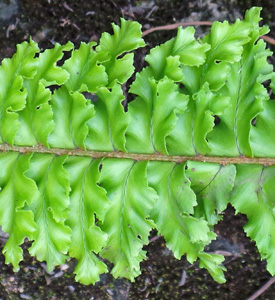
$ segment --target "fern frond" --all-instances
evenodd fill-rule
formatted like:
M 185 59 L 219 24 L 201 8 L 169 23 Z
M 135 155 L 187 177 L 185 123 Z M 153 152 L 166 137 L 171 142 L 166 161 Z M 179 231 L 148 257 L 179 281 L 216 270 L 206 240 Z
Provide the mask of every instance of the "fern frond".
M 253 8 L 247 12 L 244 20 L 237 20 L 234 24 L 214 22 L 210 33 L 200 40 L 195 39 L 193 27 L 178 30 L 177 37 L 152 49 L 145 59 L 148 65 L 137 73 L 129 91 L 136 98 L 127 104 L 122 86 L 134 72 L 132 51 L 145 45 L 141 35 L 141 24 L 121 19 L 121 26 L 113 25 L 114 34 L 103 33 L 98 46 L 95 42 L 83 43 L 76 50 L 70 41 L 64 45 L 57 44 L 51 49 L 40 51 L 36 43 L 31 40 L 18 45 L 16 54 L 10 59 L 3 59 L 0 69 L 0 225 L 10 236 L 3 250 L 6 259 L 17 271 L 23 258 L 20 246 L 26 238 L 33 243 L 28 251 L 40 261 L 46 261 L 49 271 L 71 257 L 77 259 L 75 272 L 77 280 L 84 284 L 95 283 L 108 268 L 101 258 L 109 260 L 114 266 L 111 272 L 115 277 L 125 277 L 133 281 L 140 273 L 140 262 L 147 257 L 143 247 L 147 244 L 151 229 L 155 228 L 164 238 L 168 247 L 179 260 L 185 254 L 189 262 L 199 261 L 201 267 L 206 268 L 216 281 L 224 282 L 223 256 L 205 252 L 204 247 L 216 237 L 213 226 L 219 221 L 228 203 L 232 203 L 236 210 L 247 215 L 249 220 L 244 231 L 255 241 L 262 257 L 267 260 L 269 273 L 275 274 L 274 246 L 275 241 L 274 194 L 274 155 L 275 108 L 263 83 L 271 79 L 271 88 L 275 89 L 275 74 L 267 60 L 271 53 L 259 37 L 268 31 L 267 27 L 260 27 L 260 8 Z M 68 58 L 62 62 L 64 51 Z

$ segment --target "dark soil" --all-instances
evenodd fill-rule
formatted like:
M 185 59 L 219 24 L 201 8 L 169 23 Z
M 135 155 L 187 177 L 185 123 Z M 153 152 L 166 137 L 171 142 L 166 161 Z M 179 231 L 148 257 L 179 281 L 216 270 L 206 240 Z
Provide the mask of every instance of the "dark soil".
M 114 280 L 111 275 L 103 275 L 100 282 L 93 286 L 84 286 L 75 282 L 73 272 L 75 261 L 71 260 L 66 265 L 58 267 L 54 272 L 47 273 L 44 263 L 38 262 L 28 255 L 27 249 L 28 243 L 24 246 L 25 258 L 18 273 L 14 273 L 11 267 L 4 264 L 4 256 L 0 255 L 0 299 L 56 299 L 60 300 L 71 299 L 93 299 L 98 300 L 111 299 L 115 300 L 138 299 L 170 299 L 245 300 L 270 279 L 270 275 L 265 268 L 265 262 L 261 261 L 254 244 L 245 235 L 242 228 L 246 222 L 245 216 L 240 215 L 234 216 L 234 209 L 230 207 L 225 211 L 224 220 L 215 227 L 219 239 L 212 244 L 208 250 L 212 252 L 222 252 L 227 255 L 225 263 L 227 284 L 216 284 L 207 272 L 198 268 L 197 264 L 189 265 L 184 258 L 177 261 L 166 247 L 162 238 L 152 241 L 146 248 L 148 252 L 148 259 L 142 263 L 142 275 L 137 278 L 135 284 L 123 279 Z M 14 52 L 17 44 L 31 37 L 37 41 L 42 49 L 52 47 L 55 42 L 64 43 L 69 39 L 77 45 L 82 41 L 99 40 L 101 33 L 105 31 L 111 32 L 111 22 L 119 23 L 120 17 L 139 21 L 143 26 L 143 30 L 153 27 L 182 21 L 199 20 L 226 20 L 232 21 L 244 15 L 245 10 L 255 5 L 264 6 L 262 14 L 265 23 L 271 27 L 270 36 L 274 38 L 275 14 L 275 7 L 272 0 L 261 1 L 239 0 L 199 0 L 195 1 L 181 0 L 149 0 L 145 1 L 125 0 L 88 1 L 60 0 L 12 0 L 8 1 L 0 0 L 0 37 L 1 41 L 0 58 L 11 57 Z M 175 31 L 160 31 L 148 35 L 145 39 L 149 46 L 138 52 L 139 68 L 145 54 L 153 46 L 163 42 L 175 35 Z M 263 300 L 275 300 L 275 284 L 256 299 Z M 196 27 L 199 35 L 204 33 L 209 29 Z M 4 247 L 0 239 L 0 251 Z M 153 231 L 152 238 L 157 234 Z

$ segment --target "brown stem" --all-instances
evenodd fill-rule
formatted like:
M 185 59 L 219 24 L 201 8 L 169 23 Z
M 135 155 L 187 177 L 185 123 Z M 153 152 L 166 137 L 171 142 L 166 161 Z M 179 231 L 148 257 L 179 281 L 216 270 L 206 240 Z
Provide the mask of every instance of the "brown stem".
M 268 36 L 261 36 L 262 39 L 271 44 L 275 45 L 275 39 L 272 38 Z
M 211 26 L 212 24 L 212 22 L 210 21 L 193 21 L 189 22 L 181 22 L 173 24 L 166 25 L 162 26 L 154 27 L 144 31 L 142 34 L 143 37 L 155 31 L 166 30 L 171 30 L 176 29 L 180 26 L 185 26 L 183 27 L 190 26 L 194 26 L 198 25 L 203 26 Z
M 162 26 L 154 27 L 144 31 L 142 34 L 143 37 L 151 33 L 156 31 L 167 30 L 171 30 L 176 29 L 180 26 L 186 27 L 187 26 L 211 26 L 213 22 L 209 21 L 192 21 L 188 22 L 181 22 L 173 24 L 166 25 Z M 275 45 L 275 39 L 272 38 L 268 36 L 261 36 L 262 39 L 271 44 Z
M 216 163 L 224 165 L 233 164 L 252 164 L 271 165 L 275 165 L 275 158 L 262 158 L 238 157 L 233 157 L 205 156 L 201 155 L 193 156 L 181 156 L 165 155 L 157 153 L 147 154 L 132 153 L 128 153 L 117 151 L 112 152 L 96 151 L 87 150 L 79 149 L 68 149 L 50 148 L 50 149 L 40 145 L 31 147 L 32 146 L 11 146 L 7 144 L 0 144 L 0 152 L 8 152 L 33 153 L 45 153 L 59 155 L 82 156 L 86 157 L 99 158 L 109 158 L 132 159 L 138 161 L 150 160 L 153 161 L 165 161 L 178 163 L 182 163 L 188 161 L 194 161 L 203 162 Z
M 264 293 L 267 288 L 275 282 L 275 277 L 271 277 L 273 278 L 269 278 L 271 279 L 266 283 L 258 290 L 250 297 L 246 300 L 254 300 L 259 297 L 262 293 Z

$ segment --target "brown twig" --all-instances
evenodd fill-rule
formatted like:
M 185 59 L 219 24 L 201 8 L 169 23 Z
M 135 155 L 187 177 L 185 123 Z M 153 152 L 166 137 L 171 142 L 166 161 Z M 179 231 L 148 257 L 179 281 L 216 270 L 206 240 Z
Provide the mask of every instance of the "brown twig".
M 143 37 L 151 33 L 156 31 L 167 30 L 171 30 L 176 29 L 180 26 L 186 27 L 187 26 L 210 26 L 214 23 L 210 21 L 191 21 L 189 22 L 181 22 L 173 24 L 166 25 L 162 26 L 154 27 L 144 31 L 142 34 Z M 272 38 L 268 36 L 262 36 L 261 38 L 265 40 L 267 42 L 273 45 L 275 45 L 275 39 Z
M 275 277 L 273 277 L 265 284 L 251 296 L 246 300 L 253 300 L 259 297 L 260 295 L 266 291 L 266 289 L 275 282 Z
M 183 27 L 190 26 L 199 26 L 197 25 L 204 26 L 211 26 L 212 24 L 212 22 L 208 21 L 193 21 L 189 22 L 181 22 L 173 24 L 166 25 L 162 26 L 154 27 L 144 31 L 142 34 L 143 37 L 149 34 L 150 33 L 157 31 L 164 30 L 171 30 L 176 29 L 180 26 L 185 26 Z
M 262 36 L 261 38 L 267 42 L 273 45 L 275 45 L 275 39 L 272 38 L 268 36 Z
M 149 238 L 149 243 L 151 243 L 156 240 L 160 238 L 161 237 L 163 236 L 160 235 L 156 235 L 158 236 L 155 236 L 150 239 Z

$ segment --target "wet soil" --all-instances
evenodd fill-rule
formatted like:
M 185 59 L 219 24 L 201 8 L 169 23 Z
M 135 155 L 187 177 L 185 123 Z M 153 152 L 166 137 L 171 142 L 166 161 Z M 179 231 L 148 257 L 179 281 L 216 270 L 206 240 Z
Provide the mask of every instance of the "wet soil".
M 240 215 L 234 216 L 234 209 L 230 206 L 225 212 L 223 221 L 218 224 L 215 230 L 219 238 L 210 246 L 209 251 L 218 253 L 222 251 L 226 256 L 225 265 L 227 269 L 226 277 L 227 283 L 222 285 L 215 283 L 207 272 L 198 268 L 198 264 L 190 265 L 184 258 L 177 261 L 166 247 L 162 238 L 155 239 L 156 231 L 151 234 L 152 242 L 145 247 L 148 252 L 148 259 L 141 264 L 142 274 L 137 278 L 135 284 L 123 279 L 114 280 L 111 275 L 106 274 L 101 277 L 101 281 L 94 286 L 84 286 L 75 282 L 73 272 L 75 261 L 71 260 L 65 265 L 59 267 L 49 274 L 44 265 L 28 255 L 27 249 L 28 243 L 24 245 L 24 260 L 18 273 L 14 273 L 11 267 L 4 264 L 4 256 L 0 254 L 0 300 L 17 299 L 47 299 L 51 300 L 80 299 L 111 300 L 142 299 L 170 299 L 245 300 L 270 279 L 270 274 L 265 270 L 266 264 L 260 258 L 254 244 L 245 235 L 242 229 L 246 221 L 245 216 Z M 138 21 L 143 25 L 143 30 L 153 27 L 177 22 L 203 20 L 209 21 L 226 19 L 232 22 L 237 18 L 243 16 L 246 9 L 254 5 L 264 6 L 262 14 L 265 23 L 271 27 L 270 37 L 275 37 L 275 7 L 272 0 L 259 1 L 245 0 L 199 0 L 195 1 L 179 0 L 152 0 L 142 1 L 132 0 L 80 1 L 68 0 L 43 0 L 39 1 L 27 0 L 0 0 L 0 37 L 1 41 L 0 58 L 11 57 L 15 50 L 17 44 L 31 37 L 37 41 L 42 49 L 52 47 L 56 42 L 63 43 L 69 40 L 79 45 L 81 41 L 99 40 L 101 33 L 105 31 L 111 32 L 111 22 L 119 23 L 120 17 Z M 163 42 L 175 35 L 175 31 L 161 31 L 152 33 L 144 38 L 149 46 L 137 52 L 138 56 L 137 67 L 141 67 L 145 53 L 153 46 Z M 272 285 L 265 293 L 258 297 L 259 300 L 275 300 L 275 285 Z M 197 35 L 205 33 L 209 29 L 197 27 Z M 0 251 L 2 251 L 5 239 L 0 239 Z

